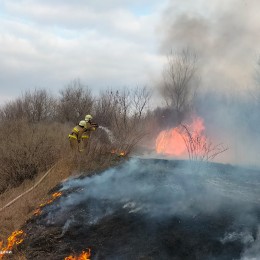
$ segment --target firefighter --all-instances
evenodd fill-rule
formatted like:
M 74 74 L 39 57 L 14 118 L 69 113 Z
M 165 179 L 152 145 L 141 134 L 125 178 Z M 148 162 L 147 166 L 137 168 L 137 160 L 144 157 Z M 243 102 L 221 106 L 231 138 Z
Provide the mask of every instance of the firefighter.
M 89 131 L 95 131 L 96 129 L 97 127 L 98 129 L 98 124 L 93 122 L 92 121 L 93 117 L 92 116 L 88 114 L 88 115 L 85 116 L 85 120 L 87 124 L 86 127 Z
M 89 139 L 91 131 L 95 131 L 98 127 L 98 124 L 92 122 L 93 117 L 89 114 L 85 116 L 85 121 L 86 123 L 85 130 L 82 136 L 82 139 L 84 147 L 86 147 L 87 143 L 88 138 Z
M 83 133 L 85 132 L 87 128 L 87 124 L 85 120 L 81 120 L 78 125 L 73 128 L 71 133 L 69 135 L 69 139 L 70 145 L 73 151 L 77 151 L 82 152 L 83 150 L 81 148 L 81 142 Z

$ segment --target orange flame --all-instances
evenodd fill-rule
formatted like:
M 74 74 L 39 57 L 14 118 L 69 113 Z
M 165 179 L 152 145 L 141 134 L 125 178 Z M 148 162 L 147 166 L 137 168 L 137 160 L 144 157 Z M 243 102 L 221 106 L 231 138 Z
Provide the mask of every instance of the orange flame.
M 36 216 L 40 215 L 42 211 L 41 208 L 47 205 L 50 204 L 56 199 L 62 195 L 62 192 L 57 192 L 52 194 L 52 198 L 45 202 L 39 205 L 41 206 L 39 206 L 40 208 L 36 209 L 33 214 Z
M 111 154 L 115 154 L 120 157 L 122 157 L 126 156 L 127 152 L 126 154 L 126 151 L 118 150 L 113 149 L 112 151 L 111 149 Z
M 170 130 L 164 130 L 160 132 L 156 140 L 156 149 L 157 153 L 168 155 L 172 155 L 179 156 L 185 153 L 186 147 L 183 139 L 180 132 L 179 127 L 178 129 L 177 127 Z
M 63 260 L 90 260 L 91 252 L 91 251 L 89 248 L 87 252 L 83 251 L 82 252 L 79 256 L 75 256 L 69 255 L 71 256 L 65 257 L 65 259 Z
M 185 134 L 181 126 L 179 126 L 169 130 L 165 130 L 161 131 L 157 137 L 156 142 L 156 151 L 157 153 L 166 155 L 171 156 L 187 156 L 187 148 L 184 140 L 185 136 Z M 191 125 L 188 126 L 191 131 L 192 135 L 192 137 L 203 136 L 205 128 L 203 119 L 199 117 L 196 117 L 193 121 Z
M 8 241 L 6 246 L 5 247 L 1 247 L 3 246 L 3 241 L 0 241 L 0 260 L 3 259 L 4 255 L 9 254 L 14 247 L 14 246 L 18 245 L 22 243 L 24 239 L 24 235 L 25 235 L 23 231 L 21 230 L 17 230 L 19 231 L 15 231 L 10 235 L 12 236 L 9 236 L 7 241 Z

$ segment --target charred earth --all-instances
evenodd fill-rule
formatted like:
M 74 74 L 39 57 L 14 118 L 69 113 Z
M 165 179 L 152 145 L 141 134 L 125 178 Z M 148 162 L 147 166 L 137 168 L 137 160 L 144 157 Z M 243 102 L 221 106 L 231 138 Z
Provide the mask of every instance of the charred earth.
M 45 206 L 40 214 L 29 220 L 23 228 L 27 236 L 19 249 L 25 254 L 27 259 L 63 259 L 70 254 L 78 254 L 87 248 L 91 248 L 91 259 L 177 259 L 221 260 L 240 259 L 248 260 L 260 259 L 260 171 L 220 164 L 193 164 L 183 161 L 148 159 L 131 159 L 122 165 L 109 169 L 100 174 L 87 177 L 69 179 L 56 189 L 63 194 L 51 204 Z

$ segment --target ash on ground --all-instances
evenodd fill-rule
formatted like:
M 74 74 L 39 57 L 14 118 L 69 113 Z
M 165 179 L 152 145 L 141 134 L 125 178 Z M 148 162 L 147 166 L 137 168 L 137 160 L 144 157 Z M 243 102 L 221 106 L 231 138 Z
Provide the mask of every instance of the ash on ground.
M 87 248 L 91 248 L 91 259 L 123 259 L 159 259 L 226 260 L 235 259 L 247 260 L 260 259 L 260 171 L 219 164 L 194 164 L 184 161 L 149 159 L 131 159 L 122 165 L 109 169 L 100 174 L 89 177 L 71 179 L 62 184 L 60 191 L 64 194 L 51 204 L 44 207 L 41 215 L 33 217 L 23 228 L 27 235 L 21 249 L 28 259 L 62 259 L 73 253 L 78 254 Z

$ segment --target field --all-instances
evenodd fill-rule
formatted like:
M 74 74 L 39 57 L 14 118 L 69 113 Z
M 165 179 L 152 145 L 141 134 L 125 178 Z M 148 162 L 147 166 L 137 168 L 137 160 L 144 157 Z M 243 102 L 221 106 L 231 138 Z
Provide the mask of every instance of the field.
M 91 249 L 91 259 L 159 259 L 222 259 L 258 259 L 259 255 L 259 224 L 260 218 L 259 195 L 260 176 L 258 171 L 221 164 L 210 164 L 194 165 L 186 161 L 147 159 L 132 159 L 118 166 L 110 168 L 99 174 L 89 177 L 73 178 L 56 187 L 55 192 L 62 192 L 61 196 L 52 203 L 42 208 L 42 212 L 38 215 L 31 218 L 23 228 L 26 236 L 19 250 L 25 254 L 28 259 L 62 259 L 70 255 L 80 255 L 83 250 Z

